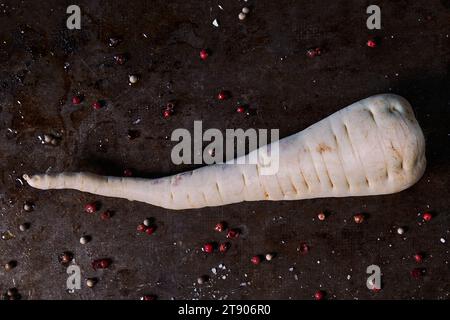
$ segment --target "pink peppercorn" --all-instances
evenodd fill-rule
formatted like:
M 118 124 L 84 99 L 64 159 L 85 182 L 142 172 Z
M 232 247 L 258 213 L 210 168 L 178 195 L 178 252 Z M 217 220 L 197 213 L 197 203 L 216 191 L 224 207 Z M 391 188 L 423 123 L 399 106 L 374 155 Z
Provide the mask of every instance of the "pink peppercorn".
M 229 95 L 228 94 L 226 91 L 220 91 L 217 96 L 218 101 L 219 100 L 223 100 L 227 99 Z
M 367 41 L 367 46 L 371 48 L 375 48 L 377 45 L 376 41 L 372 39 L 371 39 Z
M 423 220 L 428 222 L 432 220 L 433 217 L 431 213 L 427 212 L 426 211 L 423 215 Z
M 145 231 L 148 235 L 152 235 L 154 233 L 155 229 L 154 227 L 147 227 L 145 230 Z
M 216 224 L 214 230 L 218 232 L 221 232 L 225 230 L 226 226 L 225 222 L 220 222 Z
M 80 96 L 76 96 L 72 97 L 72 103 L 73 105 L 77 105 L 81 103 L 82 100 Z
M 207 49 L 203 49 L 199 52 L 201 53 L 199 54 L 201 59 L 204 60 L 205 60 L 209 57 L 209 53 Z
M 87 213 L 93 213 L 97 211 L 97 205 L 94 203 L 89 203 L 85 205 L 84 210 Z
M 226 238 L 231 239 L 238 238 L 240 234 L 238 230 L 234 229 L 229 229 L 227 233 Z
M 98 110 L 102 108 L 102 103 L 99 101 L 95 101 L 92 105 L 92 107 L 96 110 Z
M 325 296 L 325 292 L 321 290 L 320 290 L 316 292 L 314 296 L 315 300 L 323 300 Z
M 257 265 L 261 263 L 261 259 L 260 256 L 256 255 L 251 258 L 251 262 L 252 264 Z
M 219 252 L 223 253 L 227 252 L 230 246 L 231 245 L 227 242 L 223 243 L 222 242 L 219 246 Z
M 212 243 L 207 243 L 203 245 L 202 250 L 203 251 L 206 253 L 212 253 L 214 251 L 214 247 Z
M 421 253 L 417 253 L 413 256 L 414 260 L 418 263 L 421 263 L 423 260 L 423 255 Z

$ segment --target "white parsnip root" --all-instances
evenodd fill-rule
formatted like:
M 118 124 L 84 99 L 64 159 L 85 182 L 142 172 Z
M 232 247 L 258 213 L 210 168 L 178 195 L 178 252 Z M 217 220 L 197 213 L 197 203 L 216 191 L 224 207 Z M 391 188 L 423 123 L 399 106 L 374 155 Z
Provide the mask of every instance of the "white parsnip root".
M 279 171 L 272 175 L 260 175 L 259 164 L 218 164 L 163 178 L 155 179 L 129 178 L 100 176 L 89 173 L 64 173 L 58 174 L 24 175 L 24 179 L 33 187 L 40 189 L 74 189 L 103 196 L 125 198 L 171 209 L 184 209 L 223 205 L 245 201 L 270 200 L 295 200 L 313 198 L 359 196 L 395 193 L 408 188 L 420 179 L 426 167 L 424 136 L 414 116 L 411 106 L 404 98 L 389 93 L 370 97 L 355 103 L 335 113 L 302 131 L 279 141 Z

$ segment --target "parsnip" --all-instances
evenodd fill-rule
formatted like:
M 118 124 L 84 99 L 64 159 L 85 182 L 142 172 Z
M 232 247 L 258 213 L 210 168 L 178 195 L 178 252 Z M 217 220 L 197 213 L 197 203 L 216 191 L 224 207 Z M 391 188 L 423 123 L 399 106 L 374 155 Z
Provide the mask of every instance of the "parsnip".
M 414 116 L 411 106 L 404 98 L 389 93 L 370 97 L 355 103 L 335 113 L 302 131 L 279 141 L 279 171 L 273 175 L 260 175 L 259 164 L 218 164 L 163 178 L 155 179 L 129 178 L 100 176 L 89 173 L 63 173 L 54 175 L 46 174 L 29 176 L 24 174 L 24 179 L 33 187 L 40 189 L 74 189 L 104 196 L 124 198 L 135 201 L 140 201 L 170 209 L 184 209 L 223 205 L 245 201 L 270 200 L 295 200 L 313 198 L 359 196 L 395 193 L 405 189 L 417 182 L 423 174 L 426 166 L 424 136 Z

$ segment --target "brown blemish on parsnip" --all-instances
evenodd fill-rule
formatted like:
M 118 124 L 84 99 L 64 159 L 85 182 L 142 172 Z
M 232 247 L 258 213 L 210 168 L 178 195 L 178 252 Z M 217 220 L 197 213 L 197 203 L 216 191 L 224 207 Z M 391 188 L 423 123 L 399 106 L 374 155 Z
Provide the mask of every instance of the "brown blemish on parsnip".
M 316 149 L 319 153 L 323 153 L 328 151 L 332 151 L 332 148 L 328 146 L 328 145 L 324 143 L 320 143 L 317 147 Z

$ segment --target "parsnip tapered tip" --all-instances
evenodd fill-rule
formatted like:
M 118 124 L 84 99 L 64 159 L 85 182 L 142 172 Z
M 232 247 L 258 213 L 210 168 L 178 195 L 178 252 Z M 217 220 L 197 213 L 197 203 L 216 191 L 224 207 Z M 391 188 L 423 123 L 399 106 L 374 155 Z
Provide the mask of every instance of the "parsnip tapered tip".
M 29 185 L 33 187 L 37 187 L 36 184 L 37 180 L 38 182 L 38 177 L 36 176 L 30 176 L 27 174 L 23 174 L 23 178 Z

